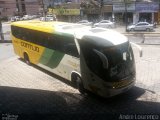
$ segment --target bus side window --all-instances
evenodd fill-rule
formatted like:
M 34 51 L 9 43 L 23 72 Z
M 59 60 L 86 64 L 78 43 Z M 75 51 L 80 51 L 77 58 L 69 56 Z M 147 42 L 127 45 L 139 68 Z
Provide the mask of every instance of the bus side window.
M 79 56 L 77 48 L 75 44 L 71 43 L 67 44 L 64 46 L 65 53 L 71 55 L 75 57 L 78 57 Z
M 61 44 L 64 45 L 62 47 L 64 52 L 69 55 L 76 57 L 80 57 L 79 56 L 78 50 L 76 44 L 74 40 L 74 37 L 72 36 L 65 36 L 63 39 L 62 37 L 63 41 Z
M 38 44 L 37 40 L 38 41 L 37 39 L 37 35 L 36 31 L 31 31 L 30 34 L 30 38 L 33 43 Z
M 48 35 L 47 39 L 45 40 L 45 44 L 47 47 L 55 50 L 54 43 L 54 37 L 51 33 L 51 35 Z
M 30 31 L 32 32 L 31 35 L 32 37 L 31 38 L 33 43 L 43 46 L 44 46 L 46 47 L 45 40 L 46 42 L 45 38 L 46 40 L 45 36 L 46 38 L 45 33 L 43 33 L 39 31 Z
M 29 31 L 25 29 L 21 29 L 21 36 L 22 40 L 25 40 L 30 42 L 30 36 Z
M 16 26 L 11 26 L 12 33 L 14 37 L 19 38 L 19 28 L 18 30 Z
M 13 26 L 13 32 L 15 37 L 21 39 L 21 30 L 17 27 Z
M 36 32 L 35 36 L 36 34 L 35 40 L 39 45 L 47 47 L 45 45 L 46 38 L 47 39 L 45 35 L 46 34 L 38 31 L 36 31 Z
M 23 30 L 24 31 L 22 28 L 18 28 L 17 30 L 17 34 L 18 38 L 24 40 L 23 38 L 24 34 Z

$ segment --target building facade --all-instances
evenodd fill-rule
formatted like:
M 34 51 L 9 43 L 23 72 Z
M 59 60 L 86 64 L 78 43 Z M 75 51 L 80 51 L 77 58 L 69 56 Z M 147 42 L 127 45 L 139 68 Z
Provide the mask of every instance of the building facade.
M 126 23 L 127 21 L 127 24 L 132 23 L 137 23 L 139 21 L 146 21 L 151 23 L 155 22 L 160 23 L 160 16 L 159 11 L 160 1 L 158 0 L 118 0 L 114 0 L 112 1 L 113 9 L 112 16 L 117 22 Z
M 155 1 L 151 2 L 136 2 L 136 18 L 138 22 L 138 20 L 141 21 L 146 21 L 152 23 L 154 22 L 158 22 L 159 21 L 157 17 L 157 16 L 159 12 L 159 2 L 154 2 Z
M 139 21 L 146 21 L 151 23 L 155 22 L 160 23 L 160 14 L 159 10 L 160 2 L 159 0 L 86 0 L 85 3 L 86 4 L 90 4 L 94 1 L 98 2 L 99 3 L 99 7 L 95 6 L 95 8 L 93 7 L 84 8 L 88 10 L 84 10 L 83 12 L 85 12 L 88 20 L 92 21 L 95 19 L 99 20 L 104 19 L 108 19 L 116 22 L 122 24 L 126 24 L 127 21 L 127 24 L 133 23 L 137 23 Z
M 52 13 L 56 14 L 59 19 L 59 20 L 71 22 L 75 22 L 81 19 L 87 19 L 90 21 L 96 22 L 100 20 L 101 19 L 107 19 L 112 20 L 118 23 L 136 23 L 139 21 L 145 21 L 152 22 L 150 23 L 156 22 L 160 24 L 160 10 L 159 12 L 160 6 L 160 1 L 158 0 L 43 0 L 46 11 L 48 7 L 51 9 Z M 0 0 L 0 15 L 1 17 L 19 15 L 21 16 L 27 14 L 35 15 L 43 12 L 43 9 L 42 0 Z M 85 7 L 81 6 L 84 4 Z
M 25 6 L 26 14 L 31 15 L 38 15 L 40 12 L 42 5 L 41 5 L 39 0 L 25 0 Z
M 3 18 L 9 16 L 13 16 L 17 11 L 16 3 L 15 0 L 0 0 L 0 17 Z
M 39 0 L 0 0 L 0 16 L 3 17 L 9 17 L 17 15 L 24 16 L 22 15 L 29 14 L 34 15 L 39 13 L 41 6 Z
M 50 1 L 49 2 L 49 10 L 48 14 L 55 14 L 58 20 L 62 21 L 71 22 L 76 22 L 80 20 L 80 14 L 81 16 L 80 10 L 80 6 L 81 0 L 52 0 Z

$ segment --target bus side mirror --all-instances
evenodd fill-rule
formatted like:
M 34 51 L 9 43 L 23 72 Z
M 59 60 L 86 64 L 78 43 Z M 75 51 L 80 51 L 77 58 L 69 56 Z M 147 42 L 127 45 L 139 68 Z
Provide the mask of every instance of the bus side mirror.
M 143 56 L 143 52 L 141 47 L 138 45 L 132 42 L 130 42 L 130 43 L 139 49 L 139 54 L 141 58 Z
M 104 54 L 99 51 L 95 49 L 93 51 L 99 56 L 103 64 L 103 66 L 105 69 L 109 69 L 108 68 L 109 62 L 108 64 L 108 59 Z

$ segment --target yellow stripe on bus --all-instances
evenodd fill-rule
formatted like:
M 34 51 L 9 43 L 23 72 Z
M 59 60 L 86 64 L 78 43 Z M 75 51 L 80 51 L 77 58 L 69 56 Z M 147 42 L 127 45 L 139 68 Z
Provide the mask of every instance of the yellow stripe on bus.
M 14 50 L 17 55 L 18 55 L 22 58 L 24 58 L 24 53 L 27 53 L 29 57 L 30 62 L 36 64 L 38 64 L 41 57 L 45 49 L 45 47 L 40 46 L 36 44 L 30 43 L 32 42 L 27 42 L 23 40 L 21 40 L 12 36 L 12 41 L 14 46 Z

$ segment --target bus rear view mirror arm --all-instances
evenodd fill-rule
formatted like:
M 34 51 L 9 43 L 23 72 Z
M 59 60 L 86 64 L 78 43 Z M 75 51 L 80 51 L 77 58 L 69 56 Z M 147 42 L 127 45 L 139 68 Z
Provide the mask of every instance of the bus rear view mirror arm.
M 130 42 L 130 43 L 139 49 L 139 54 L 141 58 L 143 56 L 143 52 L 141 47 L 138 45 L 132 42 Z
M 77 39 L 75 33 L 74 34 L 74 40 L 79 54 L 80 54 L 80 47 Z
M 103 66 L 105 69 L 108 69 L 108 59 L 104 54 L 99 51 L 95 49 L 94 50 L 94 51 L 100 58 L 102 60 Z

